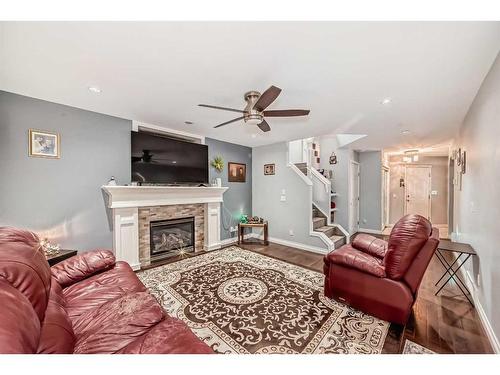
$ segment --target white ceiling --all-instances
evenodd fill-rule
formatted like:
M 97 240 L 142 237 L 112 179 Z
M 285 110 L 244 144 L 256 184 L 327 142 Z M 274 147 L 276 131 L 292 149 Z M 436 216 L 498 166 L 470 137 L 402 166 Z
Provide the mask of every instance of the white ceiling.
M 1 23 L 0 28 L 0 89 L 107 114 L 172 128 L 249 146 L 254 146 L 319 135 L 341 133 L 368 134 L 352 146 L 361 149 L 394 149 L 424 147 L 445 142 L 454 135 L 500 48 L 500 22 L 268 22 L 224 22 L 104 23 L 32 23 Z M 272 84 L 283 89 L 282 95 L 268 108 L 303 108 L 312 110 L 309 118 L 267 119 L 273 131 L 263 134 L 254 126 L 239 122 L 214 130 L 213 125 L 235 118 L 239 114 L 196 107 L 200 103 L 239 108 L 244 108 L 243 93 L 250 90 L 263 91 Z M 88 86 L 98 86 L 103 92 L 97 95 L 89 91 Z M 386 106 L 379 104 L 384 97 L 392 97 L 392 103 Z M 405 129 L 412 131 L 407 136 L 400 132 Z

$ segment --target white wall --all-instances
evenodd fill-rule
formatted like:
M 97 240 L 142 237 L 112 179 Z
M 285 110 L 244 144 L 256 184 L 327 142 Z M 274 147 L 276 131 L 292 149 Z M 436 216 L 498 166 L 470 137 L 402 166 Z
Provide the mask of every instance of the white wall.
M 458 233 L 460 241 L 469 242 L 474 248 L 478 254 L 469 265 L 468 270 L 474 283 L 476 295 L 480 303 L 476 308 L 483 309 L 497 337 L 500 337 L 500 198 L 499 190 L 500 186 L 500 59 L 498 55 L 496 60 L 480 89 L 466 117 L 457 140 L 457 147 L 461 147 L 467 154 L 466 172 L 462 180 L 462 190 L 455 189 L 454 226 L 454 232 Z
M 310 236 L 310 230 L 312 219 L 312 187 L 306 184 L 300 176 L 287 166 L 287 143 L 282 143 L 252 148 L 252 204 L 253 214 L 262 217 L 269 222 L 269 237 L 297 243 L 326 251 L 326 246 L 320 238 Z M 275 175 L 264 175 L 264 165 L 275 163 Z M 284 189 L 286 201 L 280 201 Z M 291 229 L 293 232 L 293 236 L 289 234 Z
M 365 152 L 359 152 L 360 174 L 360 229 L 366 229 L 378 231 L 382 230 L 382 151 L 367 151 Z
M 289 159 L 290 163 L 299 163 L 304 162 L 303 157 L 303 142 L 300 138 L 300 140 L 297 140 L 289 142 Z

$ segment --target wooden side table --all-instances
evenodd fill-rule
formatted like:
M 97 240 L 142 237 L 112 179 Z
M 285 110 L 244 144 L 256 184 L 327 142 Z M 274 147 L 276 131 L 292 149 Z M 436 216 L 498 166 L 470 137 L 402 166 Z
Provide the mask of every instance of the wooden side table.
M 50 266 L 52 266 L 60 262 L 73 256 L 77 255 L 77 250 L 59 250 L 59 253 L 51 256 L 47 257 L 47 260 Z
M 238 226 L 238 244 L 244 244 L 244 229 L 247 228 L 263 228 L 264 235 L 263 242 L 263 243 L 266 247 L 269 243 L 268 242 L 268 224 L 266 220 L 265 222 L 261 223 L 239 223 Z

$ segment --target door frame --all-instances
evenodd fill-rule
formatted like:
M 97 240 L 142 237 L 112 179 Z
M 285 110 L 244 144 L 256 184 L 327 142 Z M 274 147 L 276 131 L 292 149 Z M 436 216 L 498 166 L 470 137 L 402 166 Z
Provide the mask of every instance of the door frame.
M 360 227 L 359 223 L 360 215 L 360 163 L 353 160 L 350 160 L 348 172 L 348 226 L 349 226 L 348 230 L 350 234 L 354 233 L 358 231 Z M 352 218 L 354 214 L 353 205 L 350 204 L 353 199 L 351 186 L 352 188 L 353 180 L 352 169 L 352 165 L 355 165 L 357 169 L 357 195 L 358 199 L 357 210 L 356 214 L 357 216 L 356 224 L 354 228 L 351 228 Z
M 408 179 L 407 172 L 408 168 L 424 168 L 429 170 L 428 181 L 428 199 L 427 197 L 428 203 L 428 215 L 427 219 L 431 221 L 432 207 L 431 191 L 432 189 L 432 165 L 426 164 L 416 164 L 412 165 L 408 163 L 405 167 L 405 177 L 404 200 L 404 214 L 406 215 L 408 214 L 407 205 L 407 199 Z
M 384 196 L 385 198 L 385 207 L 382 207 L 381 218 L 382 226 L 382 230 L 389 226 L 390 208 L 390 168 L 386 166 L 382 166 L 381 178 L 382 180 L 382 187 L 383 185 L 385 172 L 386 176 L 385 184 L 386 182 L 385 191 L 382 188 L 382 197 L 381 202 L 384 202 Z M 386 216 L 384 221 L 384 219 L 384 210 L 385 208 Z

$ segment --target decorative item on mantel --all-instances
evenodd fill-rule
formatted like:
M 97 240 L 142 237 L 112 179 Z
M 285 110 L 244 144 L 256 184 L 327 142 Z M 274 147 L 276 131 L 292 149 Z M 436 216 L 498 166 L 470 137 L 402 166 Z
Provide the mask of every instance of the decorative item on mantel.
M 44 254 L 46 257 L 53 256 L 59 254 L 60 250 L 60 245 L 58 244 L 53 244 L 46 238 L 44 238 L 40 240 L 39 245 L 42 250 L 43 250 Z
M 222 157 L 220 156 L 215 156 L 210 165 L 218 172 L 220 173 L 223 171 L 224 167 L 224 162 Z
M 107 186 L 117 186 L 117 183 L 114 176 L 111 176 L 111 179 L 108 181 Z

